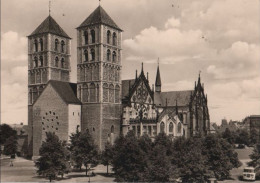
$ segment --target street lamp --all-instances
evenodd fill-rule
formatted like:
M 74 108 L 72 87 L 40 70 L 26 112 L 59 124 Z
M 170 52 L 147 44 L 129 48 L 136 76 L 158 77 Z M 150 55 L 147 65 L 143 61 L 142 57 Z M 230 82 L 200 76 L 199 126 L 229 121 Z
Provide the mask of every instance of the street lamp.
M 91 164 L 87 164 L 88 174 L 89 179 L 88 182 L 90 183 L 90 176 Z

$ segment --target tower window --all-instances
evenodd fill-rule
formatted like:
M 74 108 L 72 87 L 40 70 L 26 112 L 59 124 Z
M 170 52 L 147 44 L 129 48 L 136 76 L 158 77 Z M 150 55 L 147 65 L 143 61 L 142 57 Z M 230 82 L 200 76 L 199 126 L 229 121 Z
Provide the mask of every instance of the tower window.
M 84 50 L 84 57 L 85 61 L 88 61 L 88 51 L 86 50 Z
M 58 57 L 55 57 L 55 67 L 58 67 L 59 65 L 59 61 Z
M 116 62 L 116 53 L 117 52 L 113 51 L 112 60 L 114 62 Z
M 169 125 L 169 132 L 172 133 L 173 131 L 173 125 L 172 121 Z
M 38 67 L 38 58 L 36 57 L 34 57 L 34 68 Z
M 114 125 L 112 125 L 111 128 L 111 133 L 114 133 Z
M 178 133 L 181 133 L 181 123 L 179 121 L 178 126 Z
M 61 44 L 61 52 L 64 53 L 65 47 L 65 43 L 62 39 Z
M 58 39 L 55 39 L 55 51 L 58 51 L 58 47 L 59 43 Z
M 108 48 L 107 53 L 107 61 L 110 61 L 111 53 L 111 52 Z
M 84 34 L 85 44 L 88 44 L 88 32 L 86 31 L 84 31 Z
M 113 45 L 116 45 L 117 40 L 117 36 L 115 32 L 113 34 Z
M 164 133 L 165 126 L 164 122 L 161 122 L 160 125 L 160 133 Z
M 95 43 L 95 31 L 93 30 L 91 30 L 91 35 L 92 43 Z
M 107 34 L 107 43 L 110 44 L 111 34 L 111 33 L 108 29 Z
M 40 56 L 40 67 L 43 67 L 43 56 Z
M 40 42 L 40 51 L 43 51 L 43 39 L 41 37 Z
M 61 67 L 64 68 L 65 68 L 65 61 L 63 57 L 61 60 Z
M 95 61 L 95 50 L 93 49 L 91 49 L 91 60 L 94 61 Z
M 34 48 L 35 52 L 38 52 L 38 42 L 35 38 L 34 43 Z

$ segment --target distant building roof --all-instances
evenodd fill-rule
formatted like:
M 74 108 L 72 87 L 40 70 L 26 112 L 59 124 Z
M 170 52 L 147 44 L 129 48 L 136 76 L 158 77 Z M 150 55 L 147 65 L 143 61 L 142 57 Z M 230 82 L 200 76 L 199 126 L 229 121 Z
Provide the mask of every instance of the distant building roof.
M 49 82 L 56 91 L 65 102 L 69 104 L 81 104 L 80 100 L 77 97 L 77 84 L 73 83 L 59 81 L 51 80 Z
M 32 36 L 45 33 L 49 33 L 57 35 L 63 37 L 71 39 L 65 32 L 51 16 L 50 15 L 29 35 L 29 37 Z
M 78 28 L 84 27 L 86 26 L 98 24 L 102 24 L 110 26 L 121 31 L 122 31 L 116 24 L 112 19 L 101 6 L 98 6 L 83 22 Z

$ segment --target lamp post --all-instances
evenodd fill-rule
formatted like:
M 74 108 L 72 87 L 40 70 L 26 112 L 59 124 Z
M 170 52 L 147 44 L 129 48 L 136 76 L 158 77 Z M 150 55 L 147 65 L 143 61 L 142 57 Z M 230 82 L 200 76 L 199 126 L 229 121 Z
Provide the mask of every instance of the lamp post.
M 90 183 L 90 172 L 91 164 L 87 164 L 88 174 L 89 179 L 88 182 Z

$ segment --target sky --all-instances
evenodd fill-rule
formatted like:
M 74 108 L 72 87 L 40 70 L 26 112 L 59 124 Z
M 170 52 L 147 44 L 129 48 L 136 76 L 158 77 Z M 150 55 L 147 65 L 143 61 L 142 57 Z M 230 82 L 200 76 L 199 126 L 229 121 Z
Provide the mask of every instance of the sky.
M 260 114 L 260 24 L 259 0 L 124 0 L 101 0 L 101 5 L 123 31 L 123 38 L 122 79 L 129 79 L 134 78 L 136 68 L 140 74 L 142 61 L 144 65 L 144 71 L 149 73 L 150 84 L 154 84 L 158 58 L 159 58 L 162 86 L 163 91 L 194 89 L 194 82 L 198 79 L 198 75 L 201 70 L 201 79 L 204 84 L 205 92 L 208 96 L 208 104 L 211 122 L 220 123 L 223 118 L 240 121 L 249 115 Z M 28 73 L 28 43 L 27 38 L 48 15 L 49 9 L 49 0 L 1 0 L 1 122 L 11 124 L 23 122 L 27 125 L 27 107 L 28 97 L 27 93 Z M 71 74 L 71 81 L 76 83 L 76 29 L 99 4 L 99 0 L 52 0 L 51 7 L 51 15 L 72 39 Z

